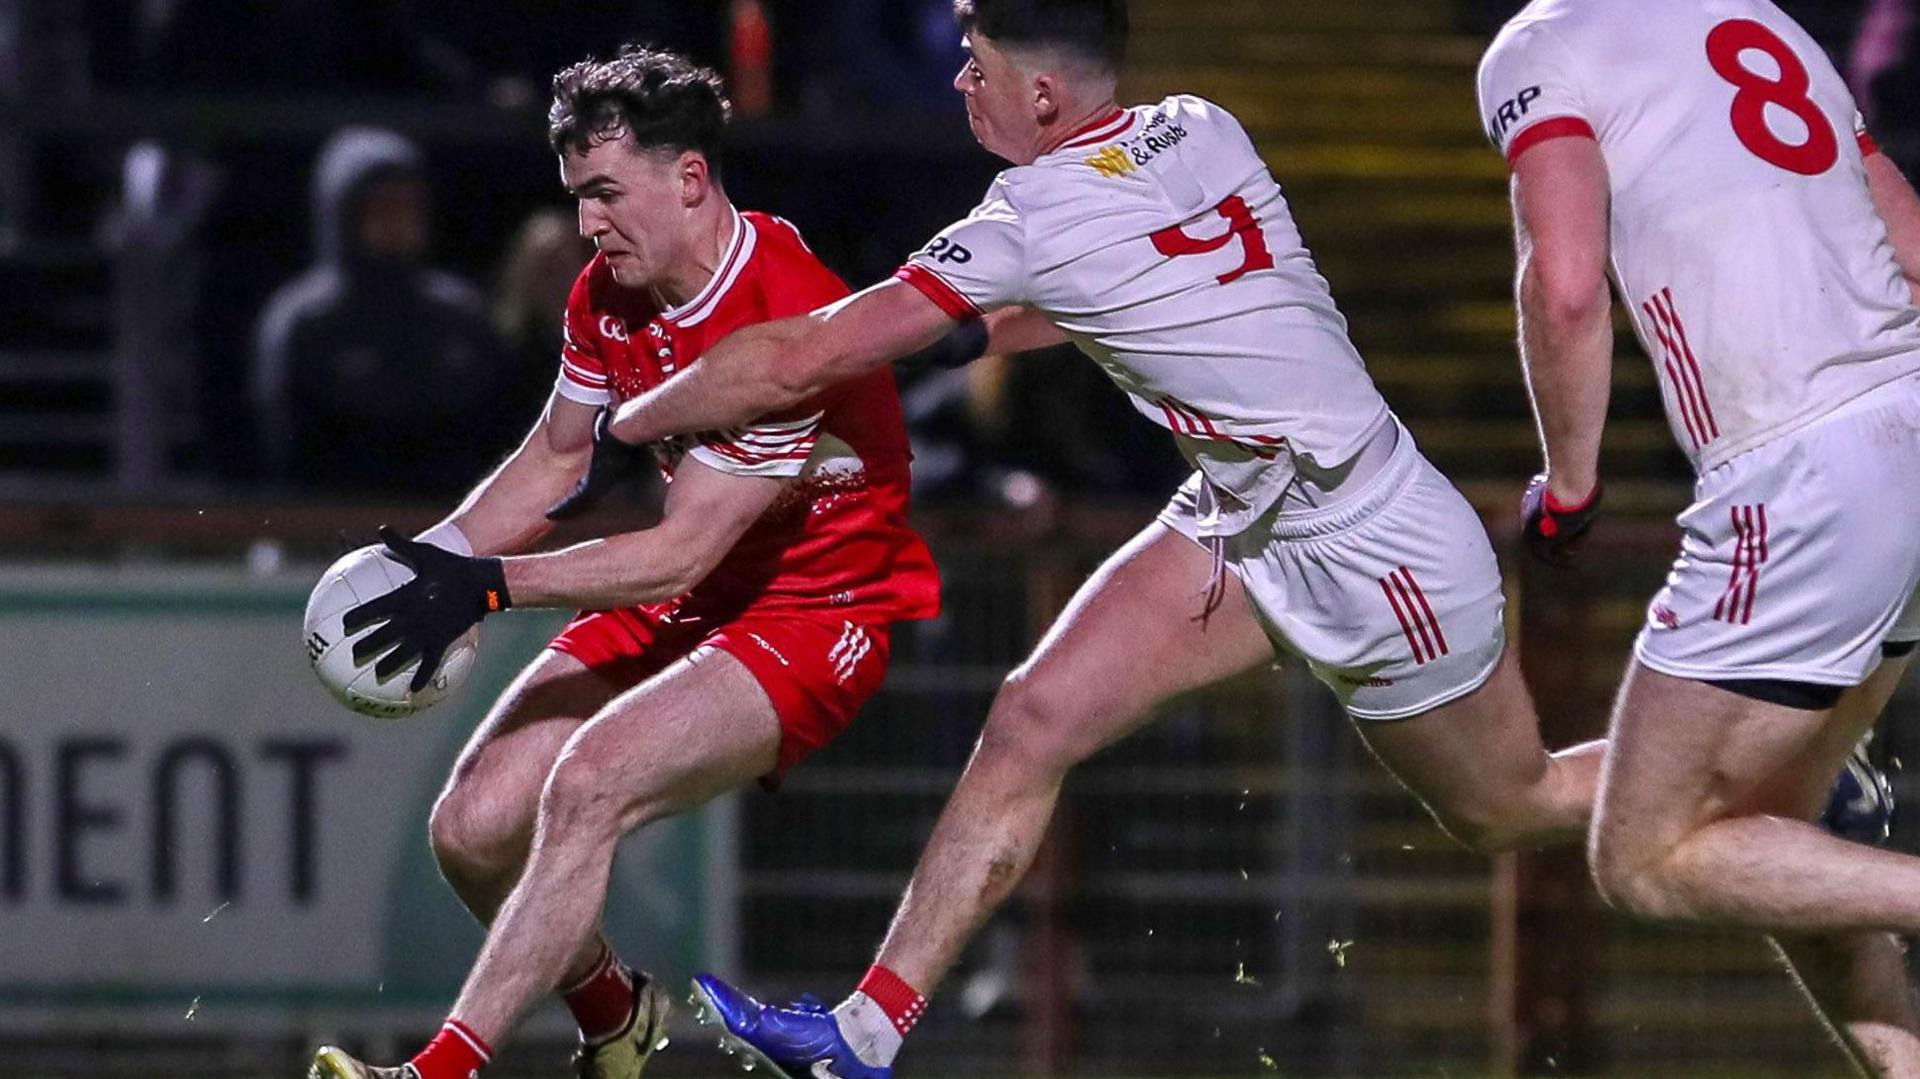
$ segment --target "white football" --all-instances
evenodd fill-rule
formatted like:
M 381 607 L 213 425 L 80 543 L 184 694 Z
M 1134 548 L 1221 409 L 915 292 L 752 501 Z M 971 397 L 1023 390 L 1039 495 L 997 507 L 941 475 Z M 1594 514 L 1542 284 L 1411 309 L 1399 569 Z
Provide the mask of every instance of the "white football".
M 349 637 L 342 626 L 346 611 L 399 587 L 413 578 L 413 570 L 389 557 L 381 546 L 368 546 L 344 555 L 324 572 L 307 602 L 303 626 L 305 645 L 314 673 L 333 696 L 355 712 L 381 718 L 402 718 L 445 699 L 467 678 L 476 658 L 479 626 L 473 627 L 450 647 L 428 685 L 416 694 L 408 688 L 419 663 L 411 663 L 383 681 L 376 678 L 373 663 L 362 666 L 353 662 L 353 643 L 374 626 Z

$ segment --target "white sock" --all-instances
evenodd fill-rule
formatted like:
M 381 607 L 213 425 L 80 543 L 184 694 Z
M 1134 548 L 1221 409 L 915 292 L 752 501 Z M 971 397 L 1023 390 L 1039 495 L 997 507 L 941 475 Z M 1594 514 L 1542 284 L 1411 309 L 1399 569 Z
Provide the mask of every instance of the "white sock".
M 832 1011 L 838 1029 L 861 1062 L 874 1067 L 889 1067 L 903 1043 L 903 1037 L 880 1005 L 864 993 L 856 991 Z

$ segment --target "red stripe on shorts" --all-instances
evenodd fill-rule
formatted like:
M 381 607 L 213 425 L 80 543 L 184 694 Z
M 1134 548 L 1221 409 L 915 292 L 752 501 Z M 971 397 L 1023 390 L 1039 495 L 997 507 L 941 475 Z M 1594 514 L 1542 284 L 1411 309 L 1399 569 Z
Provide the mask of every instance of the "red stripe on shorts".
M 1419 639 L 1415 635 L 1413 624 L 1403 610 L 1390 579 L 1383 577 L 1378 582 L 1395 614 L 1411 649 L 1417 665 L 1424 665 L 1428 658 Z
M 1410 569 L 1402 565 L 1397 572 L 1404 577 L 1406 584 L 1410 587 L 1428 626 L 1432 629 L 1434 637 L 1438 644 L 1439 655 L 1450 655 L 1450 650 L 1438 621 L 1422 589 Z

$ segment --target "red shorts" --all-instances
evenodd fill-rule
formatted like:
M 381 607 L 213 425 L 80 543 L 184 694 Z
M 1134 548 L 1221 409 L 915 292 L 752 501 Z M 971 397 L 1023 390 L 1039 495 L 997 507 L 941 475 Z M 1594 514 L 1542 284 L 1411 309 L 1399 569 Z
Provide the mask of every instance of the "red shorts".
M 860 707 L 878 690 L 889 664 L 891 623 L 851 621 L 844 616 L 863 612 L 748 609 L 725 619 L 690 613 L 673 603 L 580 614 L 551 642 L 550 647 L 578 659 L 589 668 L 635 686 L 705 645 L 733 655 L 751 672 L 770 698 L 782 729 L 774 779 L 842 733 Z

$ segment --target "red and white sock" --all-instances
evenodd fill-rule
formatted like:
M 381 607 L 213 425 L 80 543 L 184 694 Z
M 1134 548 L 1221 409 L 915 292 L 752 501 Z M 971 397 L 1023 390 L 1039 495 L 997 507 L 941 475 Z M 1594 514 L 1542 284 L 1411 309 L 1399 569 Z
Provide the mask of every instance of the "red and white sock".
M 601 956 L 584 978 L 561 992 L 564 1002 L 577 1022 L 583 1041 L 590 1046 L 597 1046 L 624 1032 L 632 1018 L 636 1002 L 633 974 L 616 956 L 611 948 L 603 943 Z
M 852 995 L 832 1012 L 842 1035 L 863 1063 L 876 1067 L 890 1066 L 904 1040 L 923 1015 L 927 1004 L 926 998 L 888 968 L 877 964 L 871 967 Z
M 449 1018 L 438 1033 L 421 1052 L 409 1061 L 409 1065 L 421 1079 L 476 1079 L 480 1071 L 491 1059 L 492 1051 L 480 1037 L 458 1019 Z

